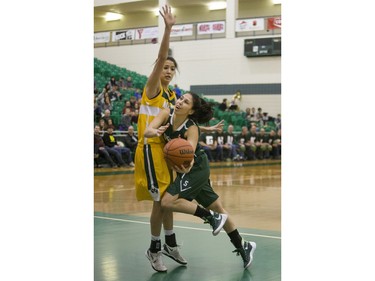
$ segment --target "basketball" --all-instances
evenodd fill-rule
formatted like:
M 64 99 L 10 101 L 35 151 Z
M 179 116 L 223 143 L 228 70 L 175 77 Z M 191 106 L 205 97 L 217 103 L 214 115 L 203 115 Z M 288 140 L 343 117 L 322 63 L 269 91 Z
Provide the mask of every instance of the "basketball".
M 175 166 L 181 167 L 182 164 L 186 167 L 188 167 L 189 166 L 194 157 L 194 151 L 192 146 L 189 141 L 186 140 L 181 138 L 175 138 L 168 142 L 165 146 L 163 152 L 164 150 L 164 157 L 169 167 L 173 168 Z

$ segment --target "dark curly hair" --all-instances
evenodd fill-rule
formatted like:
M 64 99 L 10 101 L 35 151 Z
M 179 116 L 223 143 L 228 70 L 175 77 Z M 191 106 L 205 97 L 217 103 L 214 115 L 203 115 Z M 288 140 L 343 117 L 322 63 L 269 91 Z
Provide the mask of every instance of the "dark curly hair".
M 195 111 L 194 112 L 193 114 L 189 115 L 189 118 L 193 120 L 197 123 L 201 124 L 209 122 L 213 116 L 213 110 L 210 104 L 208 103 L 198 95 L 195 93 L 191 92 L 187 92 L 187 93 L 192 95 L 193 103 L 193 107 L 191 108 Z

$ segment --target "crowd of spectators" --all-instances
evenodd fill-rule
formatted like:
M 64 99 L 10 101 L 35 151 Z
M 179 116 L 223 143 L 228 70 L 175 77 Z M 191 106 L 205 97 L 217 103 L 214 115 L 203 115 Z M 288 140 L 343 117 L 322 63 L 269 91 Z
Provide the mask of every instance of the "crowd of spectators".
M 138 140 L 136 131 L 141 97 L 141 90 L 133 87 L 132 79 L 129 75 L 126 80 L 122 76 L 117 82 L 114 76 L 108 82 L 101 91 L 94 87 L 94 118 L 95 122 L 94 139 L 94 160 L 101 156 L 110 167 L 134 167 L 134 155 Z M 263 112 L 262 108 L 247 107 L 244 114 L 247 125 L 242 127 L 240 132 L 235 133 L 233 124 L 228 124 L 225 131 L 212 133 L 203 133 L 201 134 L 199 143 L 207 155 L 210 162 L 255 160 L 270 159 L 281 159 L 281 113 L 275 117 L 269 116 L 267 112 Z M 111 116 L 115 101 L 124 105 L 121 111 L 121 116 L 116 125 Z M 223 99 L 222 103 L 219 103 L 216 110 L 225 111 L 239 111 L 228 104 L 227 99 Z M 114 131 L 123 131 L 126 137 L 121 141 L 117 140 Z M 123 90 L 131 90 L 133 94 L 127 100 L 121 92 Z M 268 122 L 273 122 L 275 127 L 270 130 L 266 130 Z M 176 83 L 173 88 L 180 97 L 181 91 Z

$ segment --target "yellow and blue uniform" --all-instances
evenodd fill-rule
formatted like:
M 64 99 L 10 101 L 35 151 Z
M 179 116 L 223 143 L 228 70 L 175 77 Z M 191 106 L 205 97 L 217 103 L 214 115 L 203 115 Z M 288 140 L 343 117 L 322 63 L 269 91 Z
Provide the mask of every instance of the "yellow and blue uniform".
M 175 94 L 172 90 L 160 88 L 160 90 L 158 95 L 151 99 L 148 99 L 145 88 L 142 95 L 137 127 L 138 127 L 138 143 L 135 155 L 135 176 L 136 196 L 138 201 L 145 200 L 150 200 L 159 201 L 172 180 L 172 171 L 168 168 L 164 159 L 163 150 L 165 142 L 162 136 L 150 138 L 145 138 L 144 135 L 145 130 L 151 122 L 163 108 L 173 108 L 176 100 Z

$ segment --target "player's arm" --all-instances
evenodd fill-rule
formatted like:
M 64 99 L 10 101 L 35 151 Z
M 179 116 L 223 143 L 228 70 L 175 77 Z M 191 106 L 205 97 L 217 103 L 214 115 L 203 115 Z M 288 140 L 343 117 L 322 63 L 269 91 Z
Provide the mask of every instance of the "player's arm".
M 226 121 L 222 120 L 220 122 L 213 126 L 208 126 L 210 127 L 204 126 L 199 126 L 202 132 L 216 132 L 214 131 L 221 132 L 223 130 L 224 122 Z
M 192 146 L 194 151 L 195 151 L 199 140 L 199 134 L 198 127 L 196 126 L 190 126 L 186 132 L 186 137 L 188 141 L 189 141 Z
M 192 146 L 194 151 L 195 151 L 199 138 L 199 134 L 198 127 L 196 126 L 190 126 L 187 131 L 186 130 L 185 136 Z M 176 171 L 183 174 L 189 173 L 194 163 L 194 159 L 193 159 L 188 167 L 181 165 L 181 167 L 179 167 L 175 166 L 174 169 Z
M 146 129 L 144 133 L 144 137 L 150 138 L 153 137 L 157 137 L 163 134 L 168 127 L 169 127 L 169 123 L 165 124 L 167 121 L 169 116 L 170 110 L 169 108 L 162 109 L 159 113 L 152 121 Z
M 160 76 L 163 70 L 164 64 L 168 56 L 169 44 L 172 27 L 176 22 L 175 17 L 171 12 L 171 6 L 166 5 L 162 8 L 163 12 L 159 11 L 160 15 L 163 17 L 165 25 L 165 29 L 161 44 L 159 50 L 158 57 L 155 64 L 152 72 L 149 77 L 145 87 L 147 96 L 150 100 L 154 97 L 159 93 L 160 87 Z

